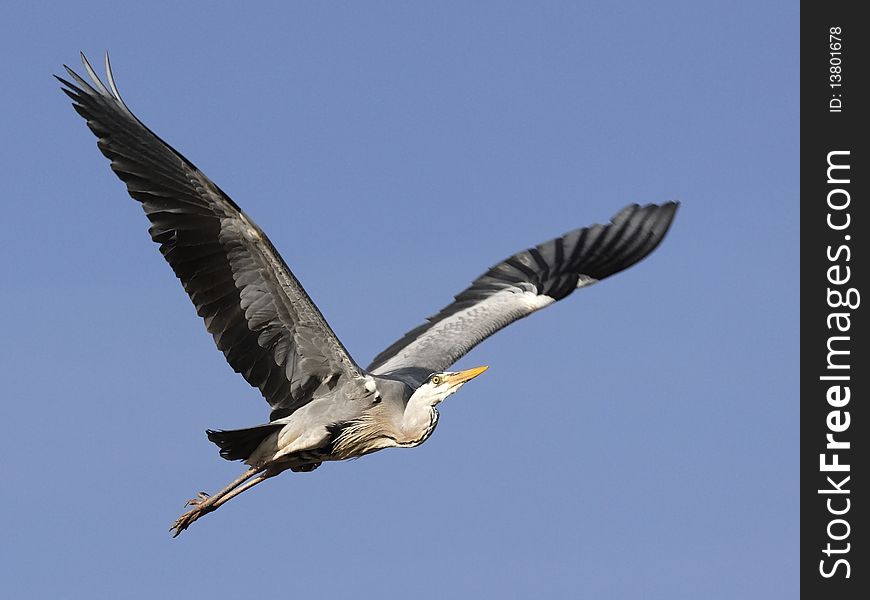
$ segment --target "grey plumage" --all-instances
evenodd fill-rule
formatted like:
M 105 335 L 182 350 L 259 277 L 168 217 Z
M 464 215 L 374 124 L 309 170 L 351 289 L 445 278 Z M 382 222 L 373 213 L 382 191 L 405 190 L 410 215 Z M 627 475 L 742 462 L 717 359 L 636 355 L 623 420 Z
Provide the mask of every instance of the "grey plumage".
M 450 366 L 480 342 L 507 325 L 569 295 L 576 289 L 601 280 L 634 264 L 649 254 L 660 243 L 668 229 L 677 207 L 676 203 L 670 202 L 663 205 L 628 206 L 615 215 L 609 225 L 596 225 L 571 231 L 559 237 L 518 253 L 495 265 L 477 279 L 450 304 L 379 354 L 367 368 L 371 373 L 404 375 L 415 381 L 425 374 L 442 370 Z
M 380 353 L 366 370 L 361 368 L 352 358 L 262 230 L 218 186 L 135 117 L 120 97 L 106 57 L 107 88 L 82 54 L 90 83 L 66 66 L 71 81 L 60 78 L 64 90 L 98 139 L 98 146 L 133 198 L 139 201 L 151 223 L 149 232 L 182 284 L 228 363 L 265 397 L 271 408 L 269 423 L 238 430 L 208 430 L 208 438 L 220 447 L 224 459 L 245 461 L 251 469 L 214 496 L 201 495 L 173 526 L 175 536 L 196 520 L 252 486 L 287 469 L 309 472 L 325 461 L 348 459 L 389 447 L 413 447 L 428 439 L 438 422 L 436 405 L 486 368 L 454 372 L 445 370 L 481 341 L 512 322 L 569 295 L 574 289 L 599 281 L 642 260 L 663 240 L 677 209 L 677 203 L 626 207 L 607 224 L 582 228 L 516 254 L 492 267 L 442 310 Z
M 360 377 L 361 372 L 264 233 L 224 192 L 183 156 L 160 139 L 134 116 L 119 96 L 109 92 L 83 57 L 84 63 L 95 88 L 67 67 L 78 86 L 61 79 L 76 108 L 99 140 L 98 147 L 110 161 L 113 171 L 126 183 L 129 194 L 141 203 L 152 225 L 148 231 L 184 287 L 216 343 L 233 369 L 260 390 L 272 408 L 272 420 L 290 414 L 308 399 L 321 384 L 344 377 Z M 111 89 L 116 90 L 113 78 L 109 77 Z

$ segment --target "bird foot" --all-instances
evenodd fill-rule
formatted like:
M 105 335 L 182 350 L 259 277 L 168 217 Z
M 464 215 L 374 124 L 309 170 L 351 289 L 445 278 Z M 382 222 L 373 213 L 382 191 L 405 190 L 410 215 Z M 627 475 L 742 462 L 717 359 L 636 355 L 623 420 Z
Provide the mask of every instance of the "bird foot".
M 209 506 L 204 504 L 211 498 L 206 492 L 199 492 L 196 498 L 192 498 L 186 502 L 185 506 L 192 506 L 193 508 L 179 517 L 173 524 L 170 529 L 174 538 L 187 528 L 202 515 L 210 511 Z

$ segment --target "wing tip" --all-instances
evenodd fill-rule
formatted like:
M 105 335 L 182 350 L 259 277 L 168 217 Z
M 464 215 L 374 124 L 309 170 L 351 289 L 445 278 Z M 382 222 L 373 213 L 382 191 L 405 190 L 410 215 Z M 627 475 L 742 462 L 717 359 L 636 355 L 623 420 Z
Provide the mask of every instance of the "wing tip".
M 80 59 L 90 81 L 79 75 L 76 71 L 66 64 L 61 65 L 72 80 L 72 82 L 57 75 L 52 75 L 68 90 L 63 88 L 68 94 L 70 90 L 75 93 L 100 96 L 115 102 L 127 112 L 131 113 L 120 94 L 115 80 L 108 50 L 104 55 L 104 67 L 108 86 L 104 83 L 93 67 L 85 53 L 81 50 L 79 53 Z

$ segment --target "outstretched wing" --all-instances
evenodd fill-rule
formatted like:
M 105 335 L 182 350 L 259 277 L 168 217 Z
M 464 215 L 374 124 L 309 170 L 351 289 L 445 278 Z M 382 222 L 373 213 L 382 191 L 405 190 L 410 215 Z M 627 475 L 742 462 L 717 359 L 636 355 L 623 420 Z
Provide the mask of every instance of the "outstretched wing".
M 360 371 L 319 311 L 261 229 L 238 206 L 188 160 L 153 133 L 131 113 L 119 94 L 106 56 L 108 88 L 101 81 L 85 57 L 81 55 L 90 83 L 65 66 L 75 84 L 60 78 L 65 93 L 74 101 L 73 105 L 97 137 L 99 150 L 110 160 L 113 171 L 126 183 L 129 194 L 141 203 L 151 223 L 149 233 L 183 285 L 220 350 L 234 370 L 259 389 L 272 408 L 272 419 L 288 415 L 310 400 L 312 392 L 322 384 L 334 385 L 340 377 L 360 377 Z
M 678 206 L 677 202 L 669 202 L 662 205 L 628 206 L 615 215 L 610 224 L 582 228 L 518 253 L 493 267 L 457 296 L 453 302 L 379 354 L 368 368 L 374 374 L 403 375 L 411 380 L 421 380 L 431 373 L 443 371 L 483 340 L 509 324 L 571 294 L 575 289 L 589 285 L 627 268 L 641 260 L 656 248 L 668 230 Z

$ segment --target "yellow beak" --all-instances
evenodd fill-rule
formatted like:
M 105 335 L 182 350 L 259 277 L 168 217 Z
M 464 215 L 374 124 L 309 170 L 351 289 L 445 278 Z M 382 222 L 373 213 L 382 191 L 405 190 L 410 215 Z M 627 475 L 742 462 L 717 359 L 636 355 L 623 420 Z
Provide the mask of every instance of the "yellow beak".
M 452 385 L 462 384 L 476 377 L 488 369 L 488 366 L 481 366 L 456 373 L 445 377 L 446 382 Z

